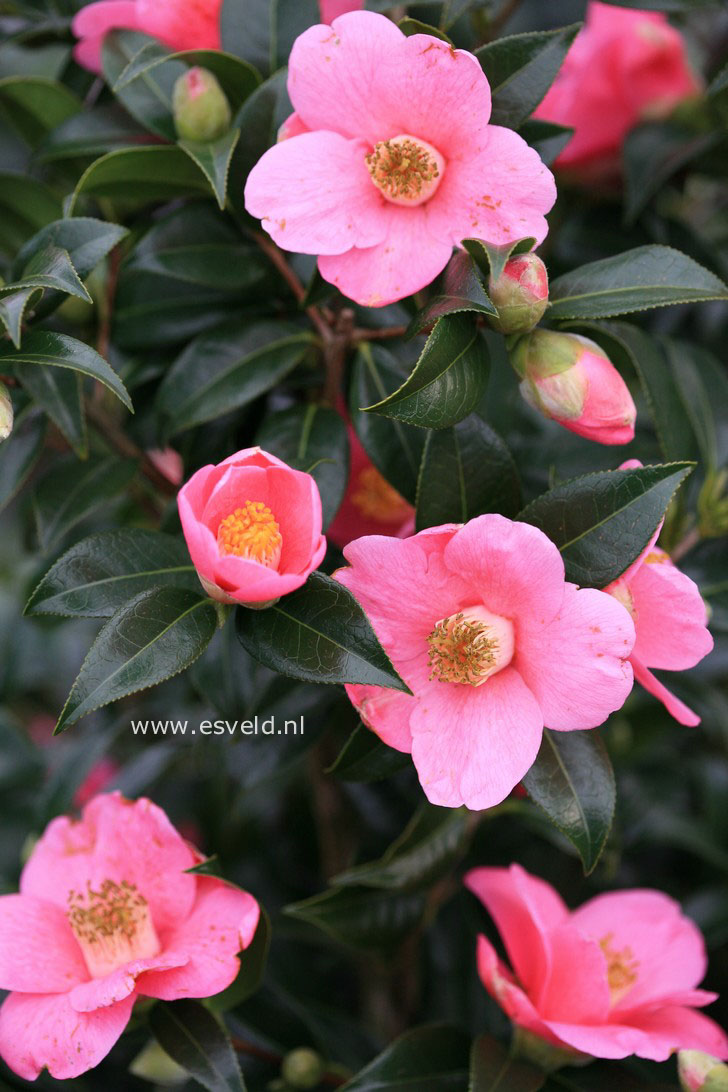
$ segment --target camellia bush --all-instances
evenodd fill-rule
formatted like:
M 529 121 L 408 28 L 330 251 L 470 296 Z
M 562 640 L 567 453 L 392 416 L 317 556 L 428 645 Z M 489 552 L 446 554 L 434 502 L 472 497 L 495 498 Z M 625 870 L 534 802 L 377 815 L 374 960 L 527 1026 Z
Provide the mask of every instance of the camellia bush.
M 717 1092 L 728 1087 L 728 410 L 728 11 L 710 0 L 645 0 L 646 11 L 595 0 L 426 0 L 412 5 L 375 0 L 0 0 L 0 1089 L 408 1092 Z

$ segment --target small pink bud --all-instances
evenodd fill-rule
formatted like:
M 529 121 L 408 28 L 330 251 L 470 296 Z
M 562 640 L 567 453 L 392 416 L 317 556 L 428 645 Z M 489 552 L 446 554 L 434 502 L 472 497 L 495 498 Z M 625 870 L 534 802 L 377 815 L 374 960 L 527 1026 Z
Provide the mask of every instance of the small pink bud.
M 682 1092 L 726 1092 L 728 1088 L 728 1065 L 723 1064 L 716 1057 L 694 1050 L 681 1050 L 678 1055 L 678 1071 Z
M 176 81 L 173 92 L 173 110 L 175 126 L 180 139 L 197 142 L 211 142 L 225 134 L 230 127 L 231 119 L 231 110 L 227 99 L 216 77 L 210 71 L 196 66 L 189 69 Z
M 509 258 L 500 277 L 496 280 L 489 278 L 488 293 L 498 312 L 497 317 L 488 316 L 491 327 L 505 334 L 525 333 L 534 328 L 543 316 L 547 307 L 549 291 L 547 271 L 542 259 L 532 252 Z
M 9 392 L 4 384 L 0 383 L 0 442 L 8 438 L 12 432 L 14 420 L 14 414 L 12 401 Z
M 511 362 L 522 380 L 520 387 L 523 397 L 532 406 L 577 434 L 604 444 L 614 445 L 629 443 L 634 437 L 636 408 L 625 382 L 602 349 L 594 342 L 580 335 L 541 329 L 537 329 L 519 340 L 511 352 Z

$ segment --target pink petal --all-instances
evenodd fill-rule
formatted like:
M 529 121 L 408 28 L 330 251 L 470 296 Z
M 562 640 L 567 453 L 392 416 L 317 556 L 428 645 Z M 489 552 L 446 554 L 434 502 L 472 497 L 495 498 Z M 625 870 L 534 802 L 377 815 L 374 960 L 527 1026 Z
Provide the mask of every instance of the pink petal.
M 70 1080 L 98 1065 L 116 1043 L 129 1021 L 134 1001 L 133 995 L 120 1002 L 90 1013 L 79 1013 L 72 1008 L 67 994 L 31 994 L 11 993 L 0 1007 L 0 1054 L 11 1069 L 24 1079 L 35 1080 L 45 1067 L 55 1079 Z
M 30 895 L 7 895 L 0 897 L 0 989 L 27 992 L 62 993 L 88 978 L 88 972 L 81 951 L 69 925 L 65 912 L 55 904 Z
M 138 5 L 140 29 L 162 41 L 174 50 L 210 49 L 218 51 L 221 47 L 219 19 L 222 0 L 141 0 L 137 0 Z
M 309 28 L 295 42 L 289 62 L 289 93 L 295 109 L 309 128 L 334 131 L 349 137 L 363 138 L 370 146 L 403 133 L 418 136 L 434 145 L 447 158 L 466 147 L 475 145 L 490 116 L 490 89 L 481 67 L 470 53 L 452 48 L 440 40 L 424 34 L 406 38 L 394 24 L 369 11 L 342 15 L 332 27 L 320 25 Z
M 450 807 L 466 806 L 475 810 L 487 808 L 501 802 L 519 782 L 535 760 L 541 742 L 543 721 L 538 703 L 517 672 L 507 667 L 477 688 L 435 681 L 418 690 L 417 703 L 411 712 L 412 756 L 425 794 L 432 803 Z
M 515 132 L 499 126 L 488 126 L 479 138 L 477 147 L 463 146 L 448 163 L 436 195 L 428 205 L 428 223 L 433 234 L 457 244 L 465 237 L 478 237 L 497 245 L 532 236 L 540 243 L 549 231 L 545 216 L 556 200 L 556 188 L 553 176 L 535 151 Z
M 265 602 L 290 593 L 303 585 L 311 572 L 321 563 L 326 551 L 326 540 L 322 537 L 308 564 L 300 572 L 282 573 L 256 562 L 231 555 L 218 557 L 213 566 L 211 582 L 215 584 L 234 600 L 243 603 Z
M 563 604 L 556 618 L 544 625 L 534 620 L 525 621 L 518 633 L 514 664 L 542 707 L 545 726 L 558 730 L 567 730 L 592 728 L 602 723 L 610 713 L 622 706 L 633 686 L 632 670 L 627 660 L 634 642 L 634 627 L 628 611 L 609 595 L 594 589 L 579 589 L 567 583 Z
M 285 140 L 268 149 L 249 174 L 245 188 L 245 204 L 248 212 L 259 219 L 274 241 L 286 250 L 314 254 L 340 254 L 355 246 L 370 247 L 382 241 L 386 234 L 385 201 L 371 181 L 365 158 L 369 150 L 363 141 L 348 139 L 335 132 L 317 131 L 304 133 Z
M 74 59 L 78 65 L 90 71 L 100 75 L 103 71 L 102 60 L 102 56 L 103 36 L 84 38 L 76 43 L 73 49 L 73 55 Z
M 364 0 L 320 0 L 319 6 L 322 20 L 324 23 L 331 24 L 333 20 L 348 12 L 360 10 L 364 7 Z
M 306 569 L 321 540 L 322 518 L 321 498 L 316 482 L 309 474 L 287 468 L 272 468 L 267 473 L 269 493 L 269 504 L 279 524 L 283 537 L 283 544 L 279 568 L 281 572 L 300 572 Z
M 551 967 L 550 931 L 568 920 L 568 910 L 558 894 L 549 884 L 515 864 L 507 868 L 484 867 L 472 870 L 465 877 L 465 884 L 483 903 L 496 924 L 517 975 L 529 994 L 536 994 L 548 978 Z
M 633 1055 L 658 1062 L 667 1060 L 677 1049 L 700 1049 L 720 1058 L 728 1058 L 728 1040 L 720 1028 L 707 1016 L 687 1008 L 667 1006 L 656 1011 L 629 1017 L 629 1023 L 610 1023 L 599 1026 L 576 1025 L 571 1023 L 547 1020 L 546 1024 L 559 1038 L 576 1049 L 597 1057 L 617 1059 Z
M 493 514 L 480 516 L 472 520 L 457 532 L 445 550 L 445 561 L 451 572 L 456 573 L 472 587 L 477 588 L 485 606 L 491 611 L 512 619 L 520 626 L 526 618 L 534 618 L 540 627 L 552 620 L 561 607 L 564 596 L 564 565 L 558 548 L 537 528 Z
M 135 884 L 149 904 L 154 924 L 158 932 L 187 916 L 195 897 L 196 877 L 184 873 L 197 862 L 193 851 L 181 837 L 162 810 L 144 797 L 131 803 L 116 792 L 97 796 L 87 805 L 79 823 L 64 817 L 53 820 L 40 839 L 22 873 L 20 884 L 22 894 L 46 899 L 66 909 L 69 890 L 85 892 L 88 882 L 95 888 L 106 879 Z
M 534 999 L 537 1009 L 544 1020 L 564 1019 L 570 1022 L 599 1023 L 606 1021 L 610 1008 L 610 997 L 606 974 L 606 959 L 597 941 L 582 937 L 571 921 L 566 921 L 549 931 L 548 938 L 550 953 L 550 964 L 548 973 Z
M 187 963 L 187 957 L 183 953 L 161 954 L 154 957 L 132 961 L 103 977 L 82 983 L 70 991 L 69 998 L 72 1007 L 78 1012 L 91 1012 L 123 1000 L 134 992 L 137 978 L 141 973 L 148 970 L 177 968 Z
M 138 10 L 136 0 L 98 0 L 83 7 L 77 12 L 72 21 L 72 31 L 77 38 L 102 37 L 108 31 L 115 28 L 140 29 L 139 25 Z
M 652 550 L 629 583 L 629 589 L 634 601 L 637 637 L 633 654 L 643 663 L 651 668 L 678 670 L 692 667 L 713 649 L 713 639 L 706 627 L 707 613 L 697 585 L 686 575 L 678 570 L 663 552 Z
M 478 939 L 477 956 L 478 973 L 489 994 L 499 1003 L 503 1010 L 516 1025 L 534 1033 L 555 1045 L 560 1045 L 559 1040 L 549 1031 L 528 996 L 520 987 L 507 967 L 499 960 L 493 947 L 484 935 L 480 935 Z
M 198 877 L 198 892 L 195 904 L 188 918 L 181 922 L 164 938 L 167 954 L 182 953 L 189 961 L 175 970 L 149 971 L 140 975 L 137 982 L 138 994 L 169 1000 L 185 997 L 208 997 L 220 992 L 233 982 L 240 968 L 238 954 L 249 946 L 256 931 L 260 912 L 258 904 L 251 895 L 209 877 Z
M 249 501 L 260 501 L 267 505 L 269 500 L 267 469 L 251 466 L 225 465 L 221 464 L 218 468 L 221 472 L 210 493 L 201 514 L 201 519 L 215 537 L 221 520 Z
M 631 660 L 635 678 L 649 693 L 662 702 L 672 716 L 681 724 L 692 727 L 700 725 L 700 717 L 661 683 L 634 655 Z
M 385 744 L 401 752 L 410 753 L 412 748 L 412 736 L 409 721 L 411 712 L 415 705 L 416 699 L 404 693 L 381 687 L 366 685 L 347 685 L 345 688 L 348 696 L 359 713 L 363 723 L 380 737 Z

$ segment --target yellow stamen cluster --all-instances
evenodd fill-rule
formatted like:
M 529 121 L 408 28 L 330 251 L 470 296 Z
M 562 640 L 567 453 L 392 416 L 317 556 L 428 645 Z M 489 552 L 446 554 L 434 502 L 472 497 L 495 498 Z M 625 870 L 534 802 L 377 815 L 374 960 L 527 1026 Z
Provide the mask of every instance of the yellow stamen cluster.
M 136 886 L 125 881 L 120 884 L 106 878 L 97 891 L 88 883 L 86 893 L 71 890 L 68 897 L 68 918 L 72 929 L 80 943 L 94 945 L 107 938 L 124 937 L 130 941 L 134 938 L 141 923 L 146 922 L 148 914 L 147 900 L 138 892 Z
M 276 568 L 280 560 L 282 544 L 282 537 L 279 527 L 272 512 L 262 501 L 245 501 L 244 505 L 237 508 L 220 522 L 217 535 L 217 542 L 221 555 L 233 555 L 256 561 L 271 568 Z
M 358 476 L 356 487 L 351 496 L 352 503 L 365 517 L 375 519 L 384 523 L 397 523 L 403 520 L 408 511 L 408 504 L 401 496 L 384 478 L 374 466 L 364 468 Z
M 627 994 L 637 980 L 637 969 L 640 963 L 634 957 L 629 945 L 618 951 L 611 946 L 614 934 L 610 932 L 603 937 L 599 943 L 607 961 L 607 975 L 612 1005 L 616 1003 Z
M 491 628 L 483 622 L 466 618 L 462 612 L 446 618 L 437 623 L 428 638 L 429 649 L 428 658 L 431 670 L 430 679 L 477 686 L 487 677 L 496 660 L 498 641 L 491 636 Z
M 366 156 L 367 165 L 373 181 L 386 197 L 415 201 L 420 195 L 424 185 L 439 177 L 439 170 L 436 162 L 427 150 L 411 139 L 380 141 L 375 146 L 373 152 Z

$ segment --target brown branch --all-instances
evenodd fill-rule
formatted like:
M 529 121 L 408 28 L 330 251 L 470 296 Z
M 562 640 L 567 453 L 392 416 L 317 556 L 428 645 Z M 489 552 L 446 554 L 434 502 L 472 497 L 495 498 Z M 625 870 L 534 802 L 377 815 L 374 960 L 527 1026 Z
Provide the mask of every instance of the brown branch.
M 391 327 L 375 329 L 356 327 L 351 331 L 351 337 L 354 342 L 391 339 L 403 336 L 407 331 L 408 327 L 403 325 Z
M 161 494 L 169 498 L 177 495 L 177 488 L 165 475 L 160 472 L 145 452 L 136 445 L 126 434 L 108 415 L 99 403 L 92 401 L 87 403 L 86 408 L 87 417 L 101 435 L 120 455 L 137 460 L 141 471 Z
M 340 395 L 345 361 L 347 352 L 352 342 L 352 335 L 354 327 L 354 312 L 351 308 L 345 307 L 338 313 L 335 327 L 331 333 L 331 338 L 324 346 L 324 363 L 326 372 L 322 399 L 335 408 Z
M 299 304 L 305 299 L 306 293 L 303 285 L 295 272 L 290 266 L 283 253 L 269 237 L 259 232 L 254 232 L 253 237 L 257 244 L 280 273 L 288 285 Z M 322 339 L 325 345 L 332 339 L 331 327 L 318 307 L 309 304 L 305 310 Z

